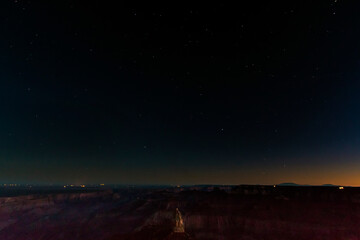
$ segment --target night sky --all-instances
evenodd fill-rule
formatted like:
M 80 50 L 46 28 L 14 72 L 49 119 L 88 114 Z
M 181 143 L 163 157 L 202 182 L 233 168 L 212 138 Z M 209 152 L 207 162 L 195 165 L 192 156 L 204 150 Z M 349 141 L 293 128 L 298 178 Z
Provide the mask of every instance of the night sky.
M 360 185 L 360 3 L 356 1 L 242 1 L 235 5 L 205 3 L 197 5 L 171 1 L 164 5 L 156 5 L 152 2 L 147 5 L 136 5 L 107 1 L 4 1 L 0 5 L 0 183 L 47 183 L 184 184 L 275 184 L 283 182 L 295 182 L 301 184 L 331 184 Z

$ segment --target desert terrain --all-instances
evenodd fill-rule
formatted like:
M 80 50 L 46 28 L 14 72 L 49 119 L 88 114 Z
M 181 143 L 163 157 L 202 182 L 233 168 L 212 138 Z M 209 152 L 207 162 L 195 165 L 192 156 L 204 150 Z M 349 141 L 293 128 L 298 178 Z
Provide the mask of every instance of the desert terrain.
M 291 239 L 298 240 L 321 239 L 334 240 L 349 239 L 353 240 L 360 239 L 360 189 L 347 187 L 343 189 L 335 186 L 324 187 L 296 186 L 198 186 L 176 187 L 134 187 L 79 189 L 64 190 L 51 188 L 29 191 L 25 189 L 10 190 L 2 187 L 0 201 L 0 240 L 55 240 L 59 239 L 94 240 L 151 239 L 155 240 L 170 239 L 218 239 L 246 240 L 269 239 L 286 240 Z M 177 231 L 175 226 L 180 224 L 181 231 Z M 176 208 L 181 213 L 178 217 Z

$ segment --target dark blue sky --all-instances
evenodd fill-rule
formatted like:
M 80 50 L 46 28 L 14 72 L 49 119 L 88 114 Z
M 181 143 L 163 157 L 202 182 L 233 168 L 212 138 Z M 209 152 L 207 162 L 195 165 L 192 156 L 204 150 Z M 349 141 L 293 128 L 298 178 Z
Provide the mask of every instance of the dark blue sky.
M 359 68 L 360 18 L 358 14 L 359 4 L 342 1 L 282 1 L 278 2 L 258 1 L 237 6 L 224 4 L 190 5 L 135 5 L 114 3 L 64 1 L 58 2 L 17 0 L 1 2 L 0 75 L 0 182 L 83 183 L 99 182 L 114 183 L 249 183 L 270 184 L 285 181 L 314 184 L 326 183 L 360 185 L 356 172 L 359 167 L 360 121 Z

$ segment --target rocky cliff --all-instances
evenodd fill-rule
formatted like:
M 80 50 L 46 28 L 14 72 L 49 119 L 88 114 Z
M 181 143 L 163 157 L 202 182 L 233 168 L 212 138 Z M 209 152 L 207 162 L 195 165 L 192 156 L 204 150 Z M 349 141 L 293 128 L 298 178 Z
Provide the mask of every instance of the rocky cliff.
M 207 239 L 243 239 L 252 240 L 261 239 L 294 240 L 323 239 L 333 240 L 352 239 L 360 239 L 360 195 L 358 189 L 317 188 L 275 188 L 245 187 L 234 189 L 230 192 L 218 191 L 207 192 L 201 191 L 187 191 L 177 192 L 169 190 L 160 190 L 105 191 L 74 193 L 46 194 L 0 198 L 0 240 L 22 240 L 26 239 L 47 240 L 67 239 L 82 240 L 136 240 Z

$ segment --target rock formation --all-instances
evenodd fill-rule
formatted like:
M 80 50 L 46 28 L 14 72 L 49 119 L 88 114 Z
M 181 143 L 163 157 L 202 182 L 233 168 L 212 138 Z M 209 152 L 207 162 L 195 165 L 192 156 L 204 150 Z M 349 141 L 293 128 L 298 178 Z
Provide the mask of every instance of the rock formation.
M 185 232 L 184 225 L 184 221 L 183 221 L 181 213 L 178 208 L 176 208 L 175 221 L 175 223 L 174 232 L 183 233 Z

